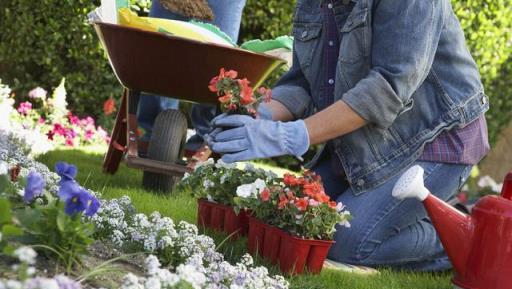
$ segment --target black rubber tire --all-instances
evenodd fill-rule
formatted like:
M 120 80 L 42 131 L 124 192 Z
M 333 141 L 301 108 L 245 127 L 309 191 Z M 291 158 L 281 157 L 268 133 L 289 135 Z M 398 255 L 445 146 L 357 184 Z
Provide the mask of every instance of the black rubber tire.
M 152 134 L 149 145 L 147 155 L 148 159 L 174 163 L 181 160 L 187 132 L 187 120 L 184 114 L 178 110 L 167 110 L 159 113 L 155 121 Z M 144 171 L 143 178 L 143 188 L 160 193 L 168 194 L 172 193 L 173 185 L 180 179 L 179 177 Z

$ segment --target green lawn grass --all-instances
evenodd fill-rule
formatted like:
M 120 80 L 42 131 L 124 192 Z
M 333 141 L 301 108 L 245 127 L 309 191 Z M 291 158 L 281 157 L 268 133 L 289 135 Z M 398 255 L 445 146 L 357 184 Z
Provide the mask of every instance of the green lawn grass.
M 171 196 L 156 195 L 141 188 L 142 175 L 141 171 L 130 169 L 122 165 L 116 175 L 112 176 L 103 174 L 101 170 L 102 159 L 102 148 L 87 148 L 78 150 L 65 149 L 53 151 L 41 156 L 37 159 L 53 169 L 56 162 L 63 161 L 77 165 L 79 169 L 77 179 L 83 186 L 100 193 L 105 198 L 116 198 L 128 194 L 139 212 L 150 213 L 157 210 L 163 215 L 171 217 L 176 220 L 183 220 L 194 224 L 196 216 L 196 202 L 187 192 L 176 192 Z M 384 289 L 395 289 L 399 288 L 410 289 L 448 289 L 453 287 L 449 281 L 450 276 L 448 273 L 438 274 L 399 272 L 383 269 L 379 275 L 367 277 L 330 270 L 324 270 L 318 275 L 305 275 L 288 278 L 292 288 L 325 288 Z M 235 241 L 223 242 L 227 236 L 221 234 L 205 231 L 204 233 L 213 237 L 220 246 L 219 251 L 223 253 L 228 260 L 234 261 L 246 252 L 245 245 L 245 237 Z M 276 267 L 270 267 L 271 272 L 278 273 Z M 262 260 L 255 260 L 259 264 L 268 265 Z

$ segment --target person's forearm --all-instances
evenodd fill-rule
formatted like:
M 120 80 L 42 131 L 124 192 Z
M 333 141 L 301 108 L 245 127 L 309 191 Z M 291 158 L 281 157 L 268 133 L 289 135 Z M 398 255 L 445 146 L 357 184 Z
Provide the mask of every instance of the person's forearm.
M 294 120 L 293 114 L 281 103 L 278 101 L 272 100 L 264 105 L 270 110 L 272 115 L 272 119 L 275 121 L 289 121 Z
M 366 121 L 362 118 L 344 102 L 340 100 L 327 108 L 313 115 L 305 120 L 306 126 L 307 127 L 310 141 L 310 145 L 323 143 L 329 140 L 349 133 L 365 125 Z

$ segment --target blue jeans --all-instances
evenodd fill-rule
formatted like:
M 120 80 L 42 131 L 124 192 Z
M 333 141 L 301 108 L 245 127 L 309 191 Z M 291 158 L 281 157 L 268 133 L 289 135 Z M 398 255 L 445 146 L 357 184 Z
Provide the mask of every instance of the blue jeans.
M 216 25 L 236 42 L 238 38 L 239 31 L 242 13 L 246 0 L 208 0 L 209 4 L 212 9 L 215 16 L 213 23 Z M 159 112 L 169 109 L 178 109 L 179 105 L 179 101 L 172 98 L 154 95 L 143 94 L 140 99 L 137 115 L 139 126 L 145 130 L 145 134 L 141 139 L 144 141 L 149 141 L 151 135 L 154 122 Z M 202 144 L 202 136 L 210 131 L 209 123 L 217 114 L 217 108 L 211 105 L 197 104 L 192 107 L 192 113 L 191 117 L 192 123 L 198 134 L 187 144 L 187 148 L 194 150 Z M 172 12 L 162 7 L 158 0 L 153 0 L 149 16 L 153 17 L 180 20 L 185 21 L 190 20 L 186 17 Z
M 327 258 L 340 262 L 373 267 L 380 266 L 403 270 L 426 271 L 441 271 L 451 269 L 451 264 L 444 251 L 437 234 L 421 202 L 414 199 L 399 200 L 391 196 L 392 189 L 399 176 L 395 176 L 386 183 L 373 190 L 356 196 L 348 185 L 347 181 L 342 177 L 334 175 L 329 158 L 325 158 L 313 169 L 323 177 L 325 191 L 338 202 L 342 202 L 352 214 L 351 228 L 347 228 L 338 226 L 335 238 L 336 243 L 332 247 Z M 417 162 L 412 165 L 418 164 L 425 169 L 425 185 L 434 195 L 446 201 L 459 190 L 469 175 L 472 166 L 429 162 Z

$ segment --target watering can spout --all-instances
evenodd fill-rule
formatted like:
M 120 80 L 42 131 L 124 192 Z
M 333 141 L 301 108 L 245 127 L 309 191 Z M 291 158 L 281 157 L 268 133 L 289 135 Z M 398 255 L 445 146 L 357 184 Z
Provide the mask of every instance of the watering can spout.
M 406 171 L 399 179 L 393 188 L 392 195 L 398 199 L 415 198 L 422 201 L 439 235 L 444 248 L 451 262 L 458 274 L 464 275 L 467 258 L 469 254 L 469 248 L 471 236 L 471 218 L 465 215 L 430 193 L 425 186 L 423 177 L 424 171 L 422 167 L 415 165 Z

